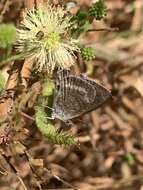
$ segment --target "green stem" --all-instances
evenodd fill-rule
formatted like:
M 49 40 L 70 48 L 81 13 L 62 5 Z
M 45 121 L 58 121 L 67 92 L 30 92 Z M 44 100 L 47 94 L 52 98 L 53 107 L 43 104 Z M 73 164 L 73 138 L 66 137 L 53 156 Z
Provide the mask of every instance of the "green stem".
M 5 59 L 0 61 L 0 67 L 4 66 L 5 64 L 12 61 L 17 60 L 23 59 L 29 55 L 29 53 L 24 53 L 26 52 L 22 53 L 10 56 L 11 57 L 6 57 Z

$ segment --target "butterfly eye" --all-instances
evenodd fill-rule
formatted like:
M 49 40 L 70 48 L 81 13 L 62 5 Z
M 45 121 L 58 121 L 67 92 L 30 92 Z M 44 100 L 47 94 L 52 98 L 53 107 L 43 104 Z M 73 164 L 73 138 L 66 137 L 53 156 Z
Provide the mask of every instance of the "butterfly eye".
M 38 31 L 36 35 L 37 39 L 41 40 L 44 36 L 44 32 L 43 31 L 39 31 L 39 33 Z

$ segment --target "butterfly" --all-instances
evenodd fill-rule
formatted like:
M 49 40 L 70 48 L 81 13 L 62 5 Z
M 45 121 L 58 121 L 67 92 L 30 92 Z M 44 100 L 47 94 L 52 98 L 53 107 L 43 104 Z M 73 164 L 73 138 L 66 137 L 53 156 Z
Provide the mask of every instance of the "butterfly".
M 93 80 L 87 77 L 83 74 L 80 74 L 79 76 L 71 74 L 69 70 L 60 70 L 62 71 L 58 71 L 58 75 L 56 79 L 54 96 L 52 118 L 56 118 L 61 120 L 65 122 L 72 119 L 77 117 L 83 114 L 96 109 L 104 103 L 110 98 L 112 97 L 111 92 L 107 89 Z

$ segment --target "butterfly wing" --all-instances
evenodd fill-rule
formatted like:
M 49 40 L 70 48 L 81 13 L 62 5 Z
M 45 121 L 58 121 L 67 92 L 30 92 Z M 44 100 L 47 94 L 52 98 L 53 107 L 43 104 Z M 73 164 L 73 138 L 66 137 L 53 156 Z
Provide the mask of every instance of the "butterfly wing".
M 61 75 L 57 83 L 56 90 L 56 94 L 55 95 L 53 109 L 54 107 L 53 117 L 55 117 L 65 121 L 71 119 L 72 119 L 82 114 L 95 109 L 105 102 L 111 95 L 110 91 L 106 89 L 102 86 L 98 84 L 94 81 L 87 78 L 84 78 L 80 76 L 69 75 L 69 74 L 64 75 L 63 73 L 59 74 Z
M 55 95 L 53 108 L 54 108 L 53 116 L 62 120 L 68 120 L 76 117 L 80 115 L 85 112 L 86 109 L 87 111 L 86 105 L 88 105 L 90 103 L 94 102 L 95 96 L 96 96 L 96 92 L 93 86 L 87 82 L 82 79 L 78 77 L 72 76 L 68 76 L 70 77 L 66 77 L 60 82 L 60 86 L 58 86 L 57 94 Z

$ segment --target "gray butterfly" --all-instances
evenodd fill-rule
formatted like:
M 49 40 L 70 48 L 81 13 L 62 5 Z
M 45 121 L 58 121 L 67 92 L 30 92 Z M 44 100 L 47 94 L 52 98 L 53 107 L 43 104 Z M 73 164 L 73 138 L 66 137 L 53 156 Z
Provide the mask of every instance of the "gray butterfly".
M 77 117 L 87 112 L 94 110 L 100 106 L 104 103 L 110 98 L 111 98 L 111 92 L 99 84 L 83 75 L 82 74 L 78 76 L 70 74 L 70 70 L 62 70 L 58 72 L 58 76 L 56 80 L 55 91 L 53 105 L 53 109 L 52 118 L 56 118 L 66 122 L 67 121 Z

